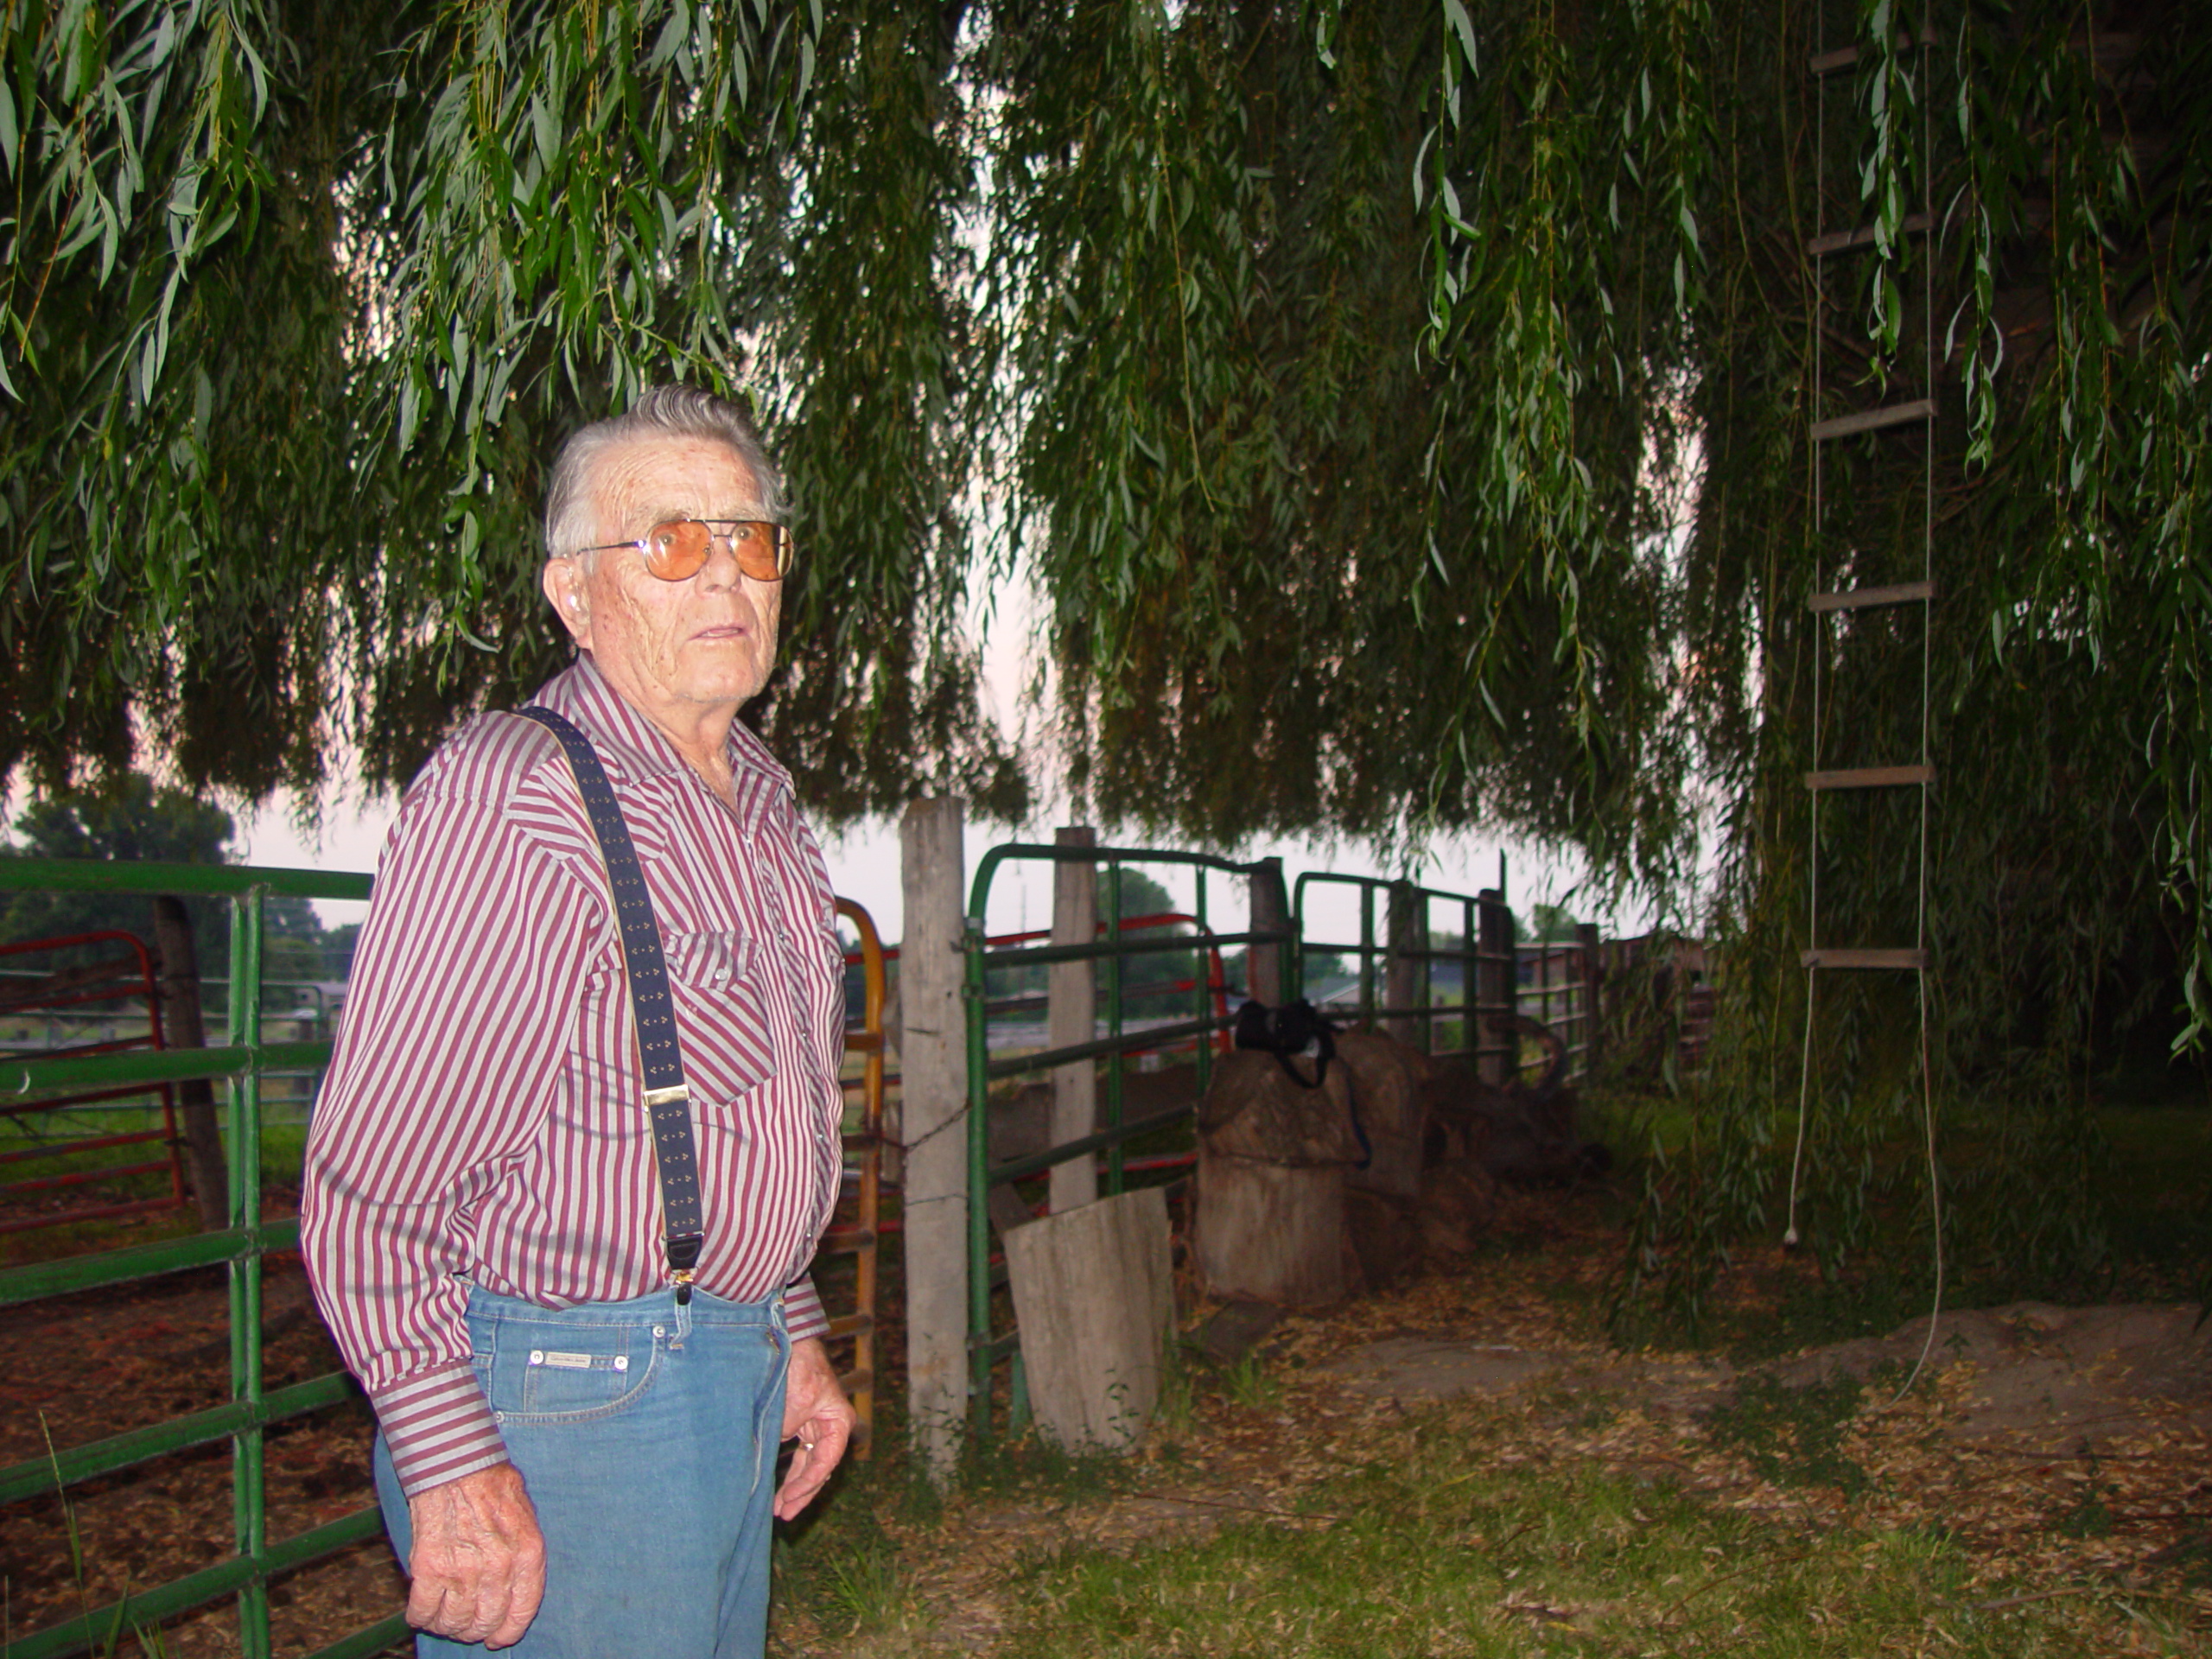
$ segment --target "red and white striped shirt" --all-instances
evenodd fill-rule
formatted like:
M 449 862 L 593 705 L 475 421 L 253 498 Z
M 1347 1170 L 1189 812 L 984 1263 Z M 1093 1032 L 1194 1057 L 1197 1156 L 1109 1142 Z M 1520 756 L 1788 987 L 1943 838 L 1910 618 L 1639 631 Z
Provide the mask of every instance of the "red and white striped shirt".
M 511 715 L 487 715 L 442 747 L 410 787 L 384 853 L 328 1075 L 315 1109 L 302 1198 L 302 1246 L 321 1307 L 349 1365 L 370 1394 L 408 1494 L 505 1460 L 504 1443 L 474 1374 L 464 1313 L 470 1284 L 550 1307 L 635 1298 L 667 1284 L 658 1177 L 620 942 L 601 853 L 565 756 L 543 728 Z M 842 1165 L 842 965 L 826 866 L 795 809 L 789 776 L 742 724 L 730 728 L 734 811 L 584 658 L 537 696 L 594 740 L 635 840 L 662 935 L 692 1106 L 706 1225 L 697 1284 L 712 1295 L 751 1302 L 783 1292 L 793 1336 L 818 1335 L 827 1325 L 804 1271 L 835 1205 Z

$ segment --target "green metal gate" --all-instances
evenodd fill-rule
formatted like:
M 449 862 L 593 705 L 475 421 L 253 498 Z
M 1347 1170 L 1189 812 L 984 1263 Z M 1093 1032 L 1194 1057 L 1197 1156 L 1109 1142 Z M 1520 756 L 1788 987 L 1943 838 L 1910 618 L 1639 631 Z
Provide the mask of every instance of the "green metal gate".
M 297 1222 L 264 1223 L 261 1214 L 261 1083 L 266 1073 L 321 1069 L 329 1060 L 329 1041 L 271 1044 L 262 1040 L 262 911 L 268 897 L 365 900 L 372 887 L 369 876 L 242 867 L 0 859 L 0 892 L 36 890 L 202 896 L 226 899 L 231 907 L 228 1016 L 220 1047 L 0 1063 L 0 1092 L 23 1098 L 91 1089 L 207 1078 L 227 1083 L 228 1224 L 222 1231 L 0 1271 L 0 1307 L 219 1264 L 228 1268 L 231 1403 L 0 1470 L 0 1503 L 12 1503 L 130 1467 L 172 1452 L 228 1439 L 232 1447 L 234 1554 L 217 1565 L 89 1611 L 9 1644 L 8 1659 L 63 1659 L 105 1648 L 114 1637 L 233 1596 L 238 1603 L 239 1652 L 248 1659 L 267 1659 L 270 1652 L 269 1580 L 380 1533 L 382 1522 L 372 1506 L 273 1544 L 267 1537 L 263 1435 L 265 1427 L 359 1396 L 342 1370 L 270 1392 L 263 1387 L 262 1268 L 265 1254 L 297 1248 Z M 310 1659 L 366 1659 L 408 1639 L 404 1618 L 396 1614 L 316 1652 Z
M 1124 1190 L 1123 1149 L 1130 1140 L 1189 1116 L 1181 1109 L 1124 1123 L 1119 1067 L 1108 1071 L 1103 1102 L 1106 1128 L 992 1167 L 988 1146 L 988 1090 L 992 1081 L 1070 1063 L 1123 1054 L 1197 1037 L 1199 1085 L 1202 1092 L 1211 1069 L 1209 1034 L 1229 1027 L 1232 1017 L 1213 1012 L 1206 975 L 1194 975 L 1192 1019 L 1127 1033 L 1123 1032 L 1120 967 L 1127 957 L 1160 952 L 1162 941 L 1125 936 L 1121 926 L 1119 866 L 1125 863 L 1185 865 L 1196 871 L 1196 948 L 1290 946 L 1295 936 L 1287 927 L 1217 934 L 1208 923 L 1208 873 L 1272 882 L 1281 904 L 1278 861 L 1238 862 L 1209 855 L 1157 849 L 1011 842 L 991 849 L 982 859 L 973 882 L 964 933 L 969 1180 L 969 1206 L 970 1432 L 980 1444 L 991 1437 L 991 1372 L 998 1360 L 1011 1357 L 1015 1368 L 1010 1427 L 1018 1427 L 1026 1405 L 1020 1376 L 1018 1330 L 993 1334 L 992 1294 L 1003 1275 L 989 1261 L 989 1218 L 983 1198 L 992 1185 L 1035 1174 L 1070 1160 L 1106 1152 L 1105 1192 L 1116 1195 Z M 986 976 L 989 969 L 1099 960 L 1109 1030 L 1104 1038 L 995 1062 L 988 1053 Z M 1029 946 L 987 952 L 984 920 L 994 877 L 1010 861 L 1091 863 L 1107 869 L 1096 943 Z
M 1294 925 L 1300 945 L 1294 954 L 1296 994 L 1304 994 L 1304 956 L 1317 952 L 1352 953 L 1359 963 L 1359 1024 L 1370 1027 L 1378 1020 L 1419 1022 L 1421 1048 L 1438 1057 L 1463 1056 L 1499 1082 L 1519 1067 L 1519 1042 L 1516 1027 L 1517 963 L 1510 912 L 1503 901 L 1503 874 L 1497 894 L 1471 895 L 1362 875 L 1309 871 L 1299 876 L 1294 886 Z M 1322 885 L 1351 887 L 1360 897 L 1360 938 L 1356 942 L 1313 939 L 1306 921 L 1309 892 Z M 1394 957 L 1417 969 L 1414 1002 L 1392 1006 L 1378 991 L 1376 970 Z M 1407 917 L 1420 918 L 1417 939 L 1378 938 L 1375 909 L 1377 897 L 1397 899 Z M 1459 909 L 1460 923 L 1459 946 L 1431 947 L 1425 921 L 1432 901 Z M 1432 977 L 1437 963 L 1452 963 L 1461 969 L 1461 1000 L 1457 1005 L 1438 1001 Z M 1455 1027 L 1456 1045 L 1440 1046 L 1440 1027 Z
M 208 1077 L 229 1084 L 226 1140 L 231 1209 L 224 1231 L 0 1271 L 0 1307 L 221 1264 L 229 1268 L 231 1403 L 0 1469 L 0 1506 L 38 1497 L 194 1446 L 232 1440 L 235 1554 L 229 1560 L 167 1585 L 153 1586 L 1 1647 L 3 1659 L 61 1659 L 105 1649 L 118 1637 L 234 1596 L 239 1614 L 239 1652 L 250 1659 L 270 1656 L 269 1580 L 382 1533 L 381 1518 L 373 1505 L 275 1544 L 267 1540 L 262 1433 L 268 1426 L 362 1396 L 343 1370 L 271 1391 L 263 1386 L 261 1268 L 264 1255 L 298 1248 L 298 1222 L 263 1223 L 260 1212 L 262 1081 L 269 1073 L 321 1072 L 330 1058 L 331 1041 L 273 1043 L 262 1040 L 262 906 L 270 896 L 365 901 L 372 886 L 369 875 L 245 867 L 0 859 L 0 891 L 65 891 L 220 897 L 232 905 L 228 1023 L 221 1047 L 0 1062 L 0 1091 L 16 1104 L 97 1090 Z M 863 941 L 865 1009 L 847 1046 L 867 1057 L 861 1135 L 861 1205 L 856 1224 L 825 1237 L 822 1253 L 858 1255 L 857 1311 L 833 1318 L 831 1335 L 855 1339 L 855 1368 L 842 1379 L 861 1412 L 864 1454 L 875 1385 L 876 1198 L 883 1093 L 883 953 L 873 920 L 861 907 L 839 899 L 838 912 L 855 923 Z M 396 1613 L 311 1655 L 308 1659 L 362 1659 L 412 1645 L 404 1616 Z

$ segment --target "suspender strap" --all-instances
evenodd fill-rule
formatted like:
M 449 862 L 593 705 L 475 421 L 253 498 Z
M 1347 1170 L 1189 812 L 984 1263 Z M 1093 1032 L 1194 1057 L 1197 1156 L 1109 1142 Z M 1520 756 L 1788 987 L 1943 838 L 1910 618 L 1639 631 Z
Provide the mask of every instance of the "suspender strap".
M 607 868 L 625 957 L 631 1007 L 638 1039 L 661 1190 L 664 1246 L 679 1304 L 688 1303 L 704 1236 L 701 1192 L 686 1080 L 660 938 L 651 899 L 629 830 L 602 765 L 589 741 L 573 723 L 550 709 L 533 706 L 516 711 L 545 728 L 562 745 L 579 788 Z

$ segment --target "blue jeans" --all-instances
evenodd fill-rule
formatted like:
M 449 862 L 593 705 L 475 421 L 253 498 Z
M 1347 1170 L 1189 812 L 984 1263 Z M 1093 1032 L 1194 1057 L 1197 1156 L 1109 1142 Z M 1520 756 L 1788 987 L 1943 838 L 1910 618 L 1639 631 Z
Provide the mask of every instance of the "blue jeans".
M 680 1308 L 670 1289 L 631 1300 L 551 1310 L 474 1289 L 467 1314 L 476 1370 L 530 1494 L 546 1545 L 546 1591 L 537 1616 L 519 1644 L 501 1651 L 526 1659 L 757 1659 L 765 1643 L 773 1484 L 790 1345 L 780 1301 L 738 1305 L 701 1294 Z M 412 1548 L 409 1516 L 380 1433 L 373 1464 L 385 1525 L 404 1567 Z M 417 1656 L 485 1655 L 486 1648 L 419 1634 Z

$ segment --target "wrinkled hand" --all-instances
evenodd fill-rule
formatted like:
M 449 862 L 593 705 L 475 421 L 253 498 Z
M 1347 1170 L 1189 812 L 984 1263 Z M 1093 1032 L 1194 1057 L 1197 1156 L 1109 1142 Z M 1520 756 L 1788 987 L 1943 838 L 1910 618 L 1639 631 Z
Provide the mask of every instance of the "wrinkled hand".
M 843 1456 L 857 1416 L 843 1392 L 822 1340 L 809 1338 L 793 1344 L 788 1370 L 782 1436 L 799 1441 L 774 1501 L 775 1517 L 786 1521 L 795 1518 L 817 1494 Z
M 544 1544 L 522 1477 L 511 1464 L 500 1464 L 424 1490 L 410 1500 L 412 1541 L 407 1620 L 414 1627 L 460 1642 L 507 1648 L 520 1640 L 538 1609 L 544 1586 Z

